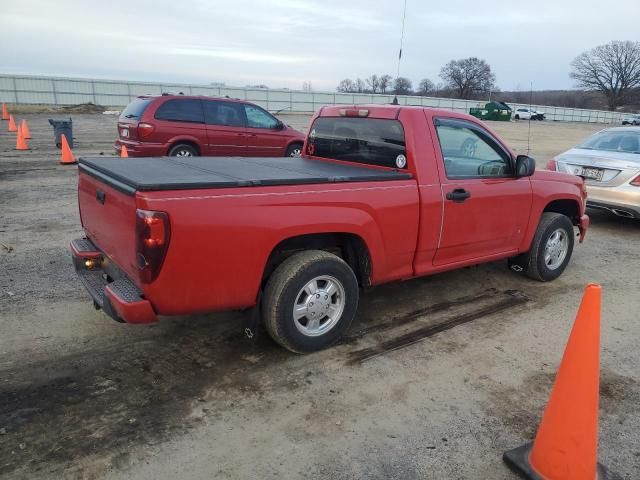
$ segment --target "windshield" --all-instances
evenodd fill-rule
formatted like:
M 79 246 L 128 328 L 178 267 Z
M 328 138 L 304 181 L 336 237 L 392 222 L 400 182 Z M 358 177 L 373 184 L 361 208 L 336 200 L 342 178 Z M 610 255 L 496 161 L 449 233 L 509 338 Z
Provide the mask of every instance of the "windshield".
M 628 131 L 606 131 L 597 133 L 578 146 L 578 148 L 594 150 L 612 151 L 616 151 L 636 154 L 640 153 L 640 132 Z
M 136 98 L 123 110 L 120 116 L 121 119 L 125 118 L 128 119 L 136 118 L 139 119 L 143 113 L 146 108 L 152 100 L 151 98 Z

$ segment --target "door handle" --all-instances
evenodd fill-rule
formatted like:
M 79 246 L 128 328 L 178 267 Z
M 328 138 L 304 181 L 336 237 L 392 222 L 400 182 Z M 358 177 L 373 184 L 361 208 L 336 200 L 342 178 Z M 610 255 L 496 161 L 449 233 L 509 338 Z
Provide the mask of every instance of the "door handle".
M 447 193 L 446 196 L 447 200 L 451 200 L 457 203 L 461 203 L 471 196 L 471 192 L 464 190 L 466 189 L 459 188 Z

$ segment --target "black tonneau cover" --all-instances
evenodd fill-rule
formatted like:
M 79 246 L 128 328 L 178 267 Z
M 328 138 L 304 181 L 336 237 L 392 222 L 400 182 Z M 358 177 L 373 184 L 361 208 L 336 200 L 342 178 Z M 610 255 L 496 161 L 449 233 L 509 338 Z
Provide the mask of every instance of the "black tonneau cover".
M 411 179 L 412 175 L 405 171 L 380 170 L 353 164 L 343 164 L 327 161 L 296 158 L 232 157 L 167 157 L 125 158 L 93 157 L 79 159 L 79 167 L 83 172 L 92 175 L 125 192 L 193 189 L 306 184 L 314 184 L 346 182 L 381 181 Z

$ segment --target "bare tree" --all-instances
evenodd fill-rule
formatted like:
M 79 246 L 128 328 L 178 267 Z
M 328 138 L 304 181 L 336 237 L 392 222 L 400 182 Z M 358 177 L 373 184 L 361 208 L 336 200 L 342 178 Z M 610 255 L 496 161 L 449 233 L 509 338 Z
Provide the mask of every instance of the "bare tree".
M 389 74 L 385 74 L 379 77 L 379 91 L 382 93 L 386 93 L 387 89 L 391 86 L 392 78 Z
M 424 96 L 434 93 L 436 89 L 434 83 L 430 80 L 426 78 L 420 81 L 417 93 Z
M 601 45 L 581 54 L 572 61 L 571 65 L 572 69 L 570 76 L 577 81 L 578 86 L 587 89 L 601 92 L 606 96 L 609 110 L 614 110 L 623 103 L 631 90 L 640 86 L 640 42 L 624 41 L 613 41 L 605 45 Z
M 366 89 L 365 84 L 365 83 L 362 79 L 358 78 L 357 78 L 355 82 L 355 88 L 357 93 L 364 93 Z
M 399 77 L 394 80 L 393 84 L 393 88 L 394 94 L 399 95 L 408 95 L 412 93 L 412 83 L 408 78 L 404 77 Z
M 490 66 L 483 60 L 476 57 L 471 57 L 464 59 L 451 61 L 441 69 L 440 76 L 446 84 L 447 87 L 455 91 L 459 98 L 468 99 L 479 93 L 486 93 L 490 91 L 494 88 L 495 80 L 495 76 L 492 72 Z
M 375 74 L 374 74 L 369 77 L 365 79 L 366 85 L 367 85 L 367 89 L 372 93 L 377 93 L 380 87 L 380 78 Z
M 348 93 L 352 93 L 357 91 L 356 85 L 354 81 L 353 80 L 346 78 L 348 79 L 343 79 L 339 84 L 337 88 L 338 93 L 339 92 Z
M 311 81 L 304 81 L 302 85 L 302 90 L 306 92 L 311 92 L 313 89 Z

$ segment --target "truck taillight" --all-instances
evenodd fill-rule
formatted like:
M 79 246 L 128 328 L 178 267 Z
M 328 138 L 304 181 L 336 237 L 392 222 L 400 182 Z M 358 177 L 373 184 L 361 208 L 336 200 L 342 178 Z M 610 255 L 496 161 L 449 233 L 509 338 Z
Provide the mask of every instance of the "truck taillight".
M 638 187 L 640 187 L 640 175 L 639 175 L 632 180 L 631 179 L 630 185 Z
M 155 128 L 154 125 L 146 123 L 139 123 L 137 128 L 138 132 L 138 138 L 142 139 L 143 138 L 147 137 L 152 134 Z
M 344 108 L 339 110 L 340 116 L 351 117 L 368 117 L 369 113 L 369 110 L 365 109 L 348 109 Z
M 136 256 L 140 279 L 144 283 L 151 283 L 157 278 L 163 263 L 167 250 L 170 239 L 170 227 L 168 214 L 164 212 L 136 209 Z
M 557 163 L 555 159 L 551 159 L 547 162 L 546 166 L 547 170 L 556 171 L 557 171 Z

